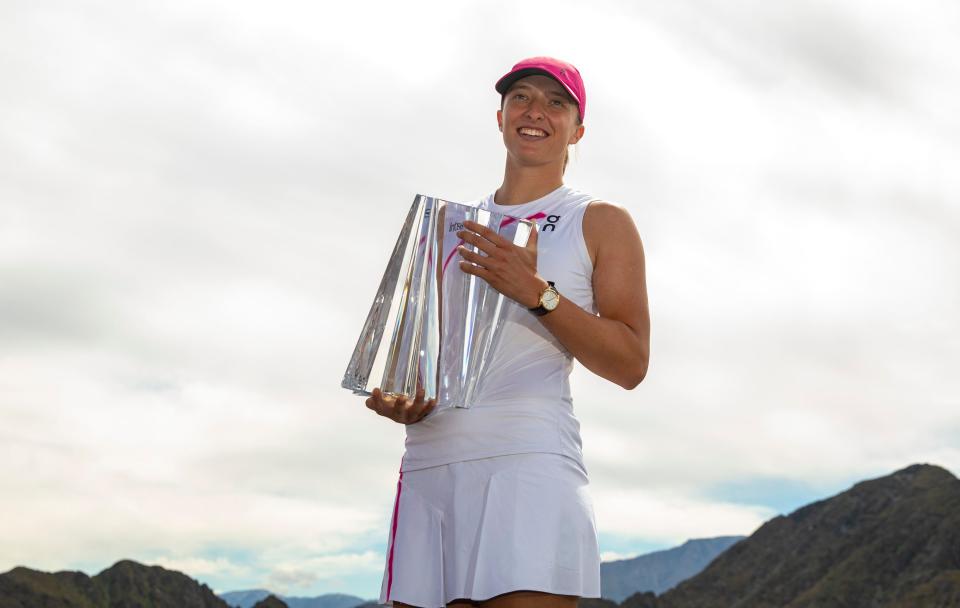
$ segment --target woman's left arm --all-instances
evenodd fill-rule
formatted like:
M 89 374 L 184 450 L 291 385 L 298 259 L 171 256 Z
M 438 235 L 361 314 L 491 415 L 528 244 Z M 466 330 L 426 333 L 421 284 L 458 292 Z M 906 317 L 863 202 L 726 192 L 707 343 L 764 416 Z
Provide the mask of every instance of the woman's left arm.
M 628 389 L 636 387 L 644 378 L 648 369 L 650 324 L 645 275 L 645 261 L 642 242 L 631 216 L 624 208 L 604 202 L 593 202 L 586 211 L 583 222 L 584 237 L 594 262 L 592 284 L 599 317 L 589 313 L 561 295 L 560 303 L 554 311 L 541 317 L 541 322 L 585 367 L 600 376 Z
M 642 242 L 631 216 L 621 207 L 603 202 L 594 202 L 586 210 L 583 221 L 583 233 L 594 264 L 592 283 L 599 316 L 589 313 L 561 295 L 559 304 L 553 311 L 538 318 L 542 323 L 574 357 L 589 370 L 627 389 L 635 388 L 644 378 L 648 369 L 650 324 L 645 277 L 645 263 Z M 485 257 L 462 249 L 460 255 L 473 264 L 461 264 L 464 271 L 482 277 L 496 289 L 527 307 L 537 306 L 540 292 L 548 285 L 536 272 L 536 236 L 525 249 L 514 246 L 482 226 L 471 223 L 467 227 L 478 235 L 465 232 L 464 240 L 480 247 Z

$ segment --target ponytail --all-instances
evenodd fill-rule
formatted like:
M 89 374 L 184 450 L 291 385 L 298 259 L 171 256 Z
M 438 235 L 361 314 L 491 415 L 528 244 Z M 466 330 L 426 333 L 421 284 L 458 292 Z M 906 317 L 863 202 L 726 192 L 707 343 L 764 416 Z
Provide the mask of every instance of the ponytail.
M 569 161 L 569 144 L 565 151 L 565 156 L 563 166 L 563 173 L 565 173 L 566 168 Z M 580 120 L 578 113 L 577 122 L 578 126 L 582 125 L 582 120 Z

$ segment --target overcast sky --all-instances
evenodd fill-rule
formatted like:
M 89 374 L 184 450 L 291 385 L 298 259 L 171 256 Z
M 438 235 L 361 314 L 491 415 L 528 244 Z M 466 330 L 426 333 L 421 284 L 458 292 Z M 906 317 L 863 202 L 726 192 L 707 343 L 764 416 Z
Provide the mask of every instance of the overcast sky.
M 750 533 L 770 517 L 913 463 L 933 462 L 960 474 L 960 264 L 960 5 L 946 1 L 719 1 L 575 2 L 312 3 L 196 0 L 158 3 L 5 0 L 0 15 L 0 572 L 21 564 L 42 570 L 79 569 L 93 575 L 123 557 L 179 569 L 221 591 L 259 587 L 297 596 L 339 591 L 373 598 L 378 592 L 404 428 L 375 415 L 339 384 L 404 216 L 416 192 L 470 202 L 501 183 L 504 152 L 496 126 L 494 81 L 522 57 L 551 53 L 579 66 L 588 92 L 587 130 L 567 173 L 567 183 L 630 209 L 646 246 L 653 352 L 647 379 L 630 393 L 578 369 L 572 382 L 605 557 L 610 558 L 670 547 L 693 537 Z

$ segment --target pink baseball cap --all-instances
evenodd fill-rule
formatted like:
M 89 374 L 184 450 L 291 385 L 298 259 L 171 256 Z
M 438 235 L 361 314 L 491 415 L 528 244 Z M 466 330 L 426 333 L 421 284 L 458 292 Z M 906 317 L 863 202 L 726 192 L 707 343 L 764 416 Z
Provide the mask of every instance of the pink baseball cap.
M 555 58 L 542 56 L 525 59 L 514 65 L 510 71 L 498 80 L 495 86 L 496 91 L 503 95 L 516 80 L 532 74 L 543 74 L 551 77 L 562 85 L 578 104 L 579 117 L 582 123 L 584 119 L 586 102 L 585 88 L 580 74 L 576 67 L 571 64 Z

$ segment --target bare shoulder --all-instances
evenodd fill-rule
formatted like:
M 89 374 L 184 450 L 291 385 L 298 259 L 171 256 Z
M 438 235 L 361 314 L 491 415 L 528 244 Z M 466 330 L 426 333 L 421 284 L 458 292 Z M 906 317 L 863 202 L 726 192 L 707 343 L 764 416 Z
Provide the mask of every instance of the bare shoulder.
M 630 215 L 626 208 L 622 205 L 602 200 L 594 200 L 589 203 L 586 212 L 586 216 L 605 217 L 614 217 L 629 218 Z
M 629 211 L 622 205 L 600 200 L 596 200 L 589 204 L 584 214 L 583 221 L 583 234 L 592 262 L 596 266 L 599 255 L 604 249 L 639 249 L 642 253 L 642 246 L 637 228 Z

